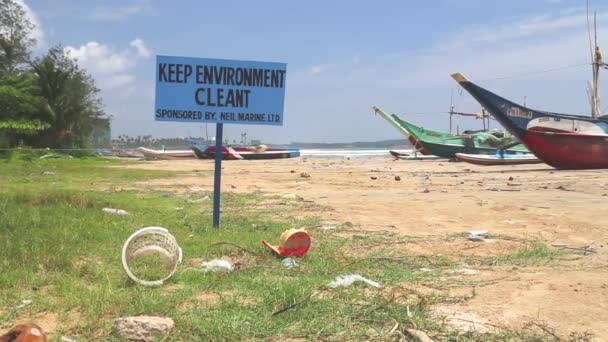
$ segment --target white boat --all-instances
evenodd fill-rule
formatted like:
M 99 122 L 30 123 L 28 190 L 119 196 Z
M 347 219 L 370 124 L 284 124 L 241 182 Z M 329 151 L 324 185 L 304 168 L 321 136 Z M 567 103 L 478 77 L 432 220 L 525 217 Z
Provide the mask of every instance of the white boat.
M 533 154 L 506 154 L 503 156 L 490 155 L 472 154 L 456 153 L 456 159 L 465 162 L 478 165 L 482 165 L 486 166 L 493 165 L 510 165 L 531 164 L 544 163 Z
M 196 157 L 192 150 L 156 150 L 150 149 L 143 147 L 138 147 L 137 151 L 139 151 L 143 154 L 145 158 L 152 159 L 172 160 L 179 159 L 195 159 Z

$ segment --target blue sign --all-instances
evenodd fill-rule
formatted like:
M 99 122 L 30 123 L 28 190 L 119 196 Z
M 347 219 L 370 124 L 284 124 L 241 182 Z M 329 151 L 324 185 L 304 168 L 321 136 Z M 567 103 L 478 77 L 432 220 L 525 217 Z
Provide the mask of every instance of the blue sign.
M 221 123 L 236 124 L 273 125 L 281 126 L 283 122 L 284 99 L 286 80 L 286 63 L 279 63 L 166 56 L 157 56 L 156 69 L 155 120 L 160 121 Z

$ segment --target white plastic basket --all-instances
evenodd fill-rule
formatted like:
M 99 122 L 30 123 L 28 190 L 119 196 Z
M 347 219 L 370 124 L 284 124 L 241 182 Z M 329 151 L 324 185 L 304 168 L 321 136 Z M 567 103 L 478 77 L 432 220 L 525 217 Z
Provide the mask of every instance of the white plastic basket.
M 139 284 L 146 286 L 157 286 L 161 285 L 175 273 L 178 265 L 182 263 L 182 250 L 179 246 L 175 238 L 166 228 L 158 227 L 145 227 L 137 231 L 130 236 L 125 243 L 122 250 L 122 264 L 125 271 L 130 278 Z M 141 279 L 134 275 L 129 266 L 131 261 L 139 257 L 149 256 L 148 255 L 158 254 L 165 267 L 166 273 L 162 279 Z

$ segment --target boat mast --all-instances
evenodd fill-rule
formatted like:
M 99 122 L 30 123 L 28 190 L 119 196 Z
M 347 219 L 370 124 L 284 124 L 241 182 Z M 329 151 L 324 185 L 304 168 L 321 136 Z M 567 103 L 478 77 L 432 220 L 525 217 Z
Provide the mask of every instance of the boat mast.
M 594 12 L 594 38 L 595 54 L 593 62 L 593 73 L 592 106 L 592 116 L 595 118 L 599 117 L 601 114 L 599 92 L 599 69 L 602 62 L 601 50 L 599 48 L 597 44 L 597 33 L 596 16 L 596 12 Z

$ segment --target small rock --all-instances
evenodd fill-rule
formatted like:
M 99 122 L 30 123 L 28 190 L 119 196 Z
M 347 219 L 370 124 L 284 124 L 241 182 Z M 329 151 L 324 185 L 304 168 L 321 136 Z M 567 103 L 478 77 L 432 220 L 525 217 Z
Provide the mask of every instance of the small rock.
M 397 176 L 394 177 L 395 181 L 401 181 L 401 177 L 397 175 Z
M 508 179 L 509 181 L 513 181 L 514 179 L 511 175 Z
M 300 175 L 301 178 L 309 178 L 312 176 L 307 172 L 301 172 Z
M 298 196 L 296 194 L 290 193 L 292 194 L 286 194 L 281 197 L 283 199 L 294 200 L 298 199 Z
M 294 170 L 290 170 L 290 173 L 296 173 L 296 171 Z
M 430 193 L 430 190 L 428 189 L 426 189 L 422 192 L 425 193 Z
M 376 180 L 379 178 L 375 176 L 371 176 L 370 179 L 372 180 Z
M 114 325 L 121 337 L 130 340 L 150 342 L 167 336 L 171 333 L 174 327 L 174 321 L 170 318 L 147 316 L 136 316 L 134 317 L 126 317 L 115 320 Z
M 231 185 L 232 190 L 233 189 L 234 189 L 238 188 L 234 185 Z

